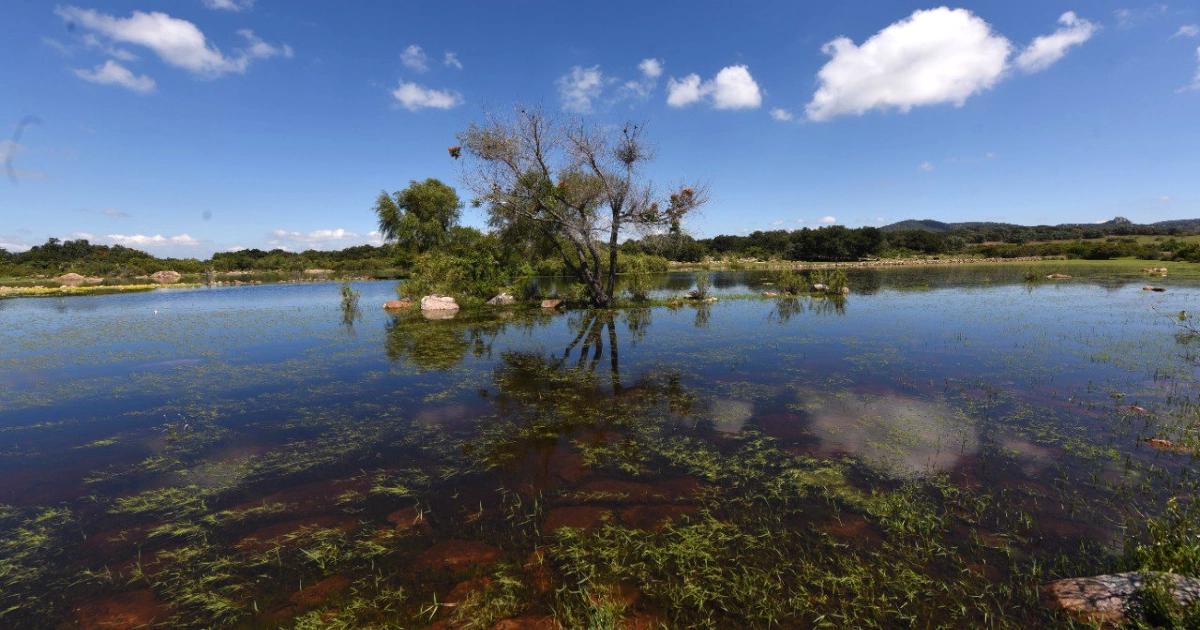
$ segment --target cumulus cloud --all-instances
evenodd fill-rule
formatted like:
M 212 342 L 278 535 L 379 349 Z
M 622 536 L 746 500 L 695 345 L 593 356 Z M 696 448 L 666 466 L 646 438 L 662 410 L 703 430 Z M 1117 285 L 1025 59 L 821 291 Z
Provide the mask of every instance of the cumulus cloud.
M 463 70 L 463 65 L 454 52 L 447 52 L 444 54 L 443 65 L 448 67 L 452 67 L 458 70 Z
M 575 65 L 569 73 L 557 79 L 556 83 L 562 103 L 562 109 L 578 113 L 591 113 L 593 109 L 593 102 L 599 99 L 605 83 L 605 79 L 598 65 L 587 68 Z
M 402 63 L 407 67 L 418 72 L 427 72 L 429 69 L 427 56 L 420 46 L 414 45 L 409 46 L 400 56 Z
M 920 171 L 925 172 L 930 172 L 935 170 L 934 166 L 930 161 L 926 161 L 921 163 L 918 167 Z
M 775 121 L 786 122 L 793 120 L 793 115 L 790 111 L 780 108 L 775 108 L 771 110 L 770 115 Z
M 870 110 L 896 108 L 905 113 L 915 106 L 950 103 L 960 106 L 971 96 L 996 84 L 1004 74 L 1012 45 L 1006 38 L 995 33 L 985 21 L 966 10 L 942 8 L 916 11 L 910 17 L 886 27 L 859 46 L 844 36 L 824 44 L 822 50 L 832 58 L 818 73 L 820 86 L 806 109 L 808 119 L 824 121 L 843 114 L 862 114 Z
M 136 75 L 131 71 L 113 60 L 109 60 L 105 63 L 97 66 L 93 70 L 81 69 L 76 69 L 75 74 L 79 77 L 90 82 L 109 85 L 118 85 L 142 94 L 153 92 L 156 88 L 155 80 L 146 75 Z
M 392 91 L 393 97 L 404 107 L 410 111 L 416 111 L 423 108 L 448 109 L 458 106 L 464 103 L 462 96 L 457 92 L 446 90 L 438 90 L 424 87 L 412 82 L 405 82 L 401 81 L 397 89 Z
M 255 0 L 203 0 L 204 5 L 209 9 L 233 11 L 235 12 L 250 9 L 254 6 Z
M 658 79 L 663 73 L 663 61 L 653 58 L 646 58 L 638 64 L 638 69 L 646 79 Z
M 364 244 L 381 245 L 383 241 L 382 236 L 379 232 L 373 231 L 365 235 L 339 228 L 318 230 L 305 233 L 280 229 L 273 230 L 267 242 L 271 246 L 290 250 L 294 249 L 299 250 L 315 249 L 320 250 L 341 249 L 353 245 Z
M 772 226 L 780 226 L 784 224 L 784 220 L 777 220 L 772 222 Z
M 1064 57 L 1068 49 L 1088 41 L 1099 28 L 1087 20 L 1079 18 L 1074 12 L 1069 11 L 1061 15 L 1058 21 L 1062 26 L 1052 34 L 1038 37 L 1017 56 L 1015 63 L 1023 71 L 1031 73 L 1038 72 L 1047 68 Z
M 838 223 L 836 217 L 832 216 L 826 216 L 818 219 L 818 223 L 826 225 Z
M 15 253 L 27 251 L 32 247 L 28 244 L 17 241 L 12 241 L 0 240 L 0 249 Z
M 722 69 L 712 80 L 702 81 L 698 75 L 693 73 L 681 79 L 671 78 L 668 82 L 668 105 L 675 107 L 684 107 L 708 98 L 715 109 L 735 109 L 756 108 L 761 106 L 762 99 L 761 90 L 745 65 L 734 65 Z
M 105 239 L 115 244 L 133 248 L 148 248 L 181 247 L 193 248 L 200 246 L 200 241 L 185 233 L 176 236 L 166 237 L 160 234 L 153 236 L 148 236 L 139 234 L 133 235 L 110 234 L 106 235 Z
M 247 41 L 248 47 L 231 56 L 223 53 L 209 42 L 199 28 L 189 21 L 174 18 L 164 13 L 134 11 L 130 18 L 120 18 L 100 13 L 94 10 L 69 6 L 56 9 L 55 13 L 68 22 L 115 42 L 140 46 L 150 49 L 167 64 L 181 68 L 203 78 L 215 78 L 228 73 L 244 73 L 254 60 L 278 56 L 292 57 L 291 48 L 285 44 L 280 46 L 268 44 L 255 36 L 251 30 L 238 31 Z
M 1171 36 L 1170 40 L 1178 37 L 1195 37 L 1200 35 L 1200 25 L 1192 24 L 1182 26 Z

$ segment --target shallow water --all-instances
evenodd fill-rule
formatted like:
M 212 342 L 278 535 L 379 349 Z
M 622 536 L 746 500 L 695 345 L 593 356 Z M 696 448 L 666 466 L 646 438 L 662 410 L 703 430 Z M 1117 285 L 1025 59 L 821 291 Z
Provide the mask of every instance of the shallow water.
M 1150 448 L 1148 437 L 1184 443 L 1193 420 L 1195 368 L 1170 316 L 1200 305 L 1200 282 L 1182 278 L 1154 279 L 1167 293 L 1146 292 L 1135 270 L 1063 263 L 1073 279 L 1027 284 L 1013 265 L 850 271 L 851 295 L 845 300 L 753 297 L 771 287 L 769 273 L 712 273 L 717 302 L 603 312 L 487 312 L 431 322 L 415 312 L 389 316 L 378 306 L 395 295 L 390 282 L 357 283 L 362 313 L 347 326 L 336 283 L 166 290 L 138 294 L 0 301 L 0 594 L 0 625 L 104 627 L 122 614 L 149 624 L 247 627 L 423 627 L 435 621 L 482 628 L 503 617 L 556 617 L 565 627 L 604 613 L 594 589 L 635 593 L 611 614 L 681 627 L 811 626 L 829 614 L 909 628 L 912 613 L 932 625 L 1059 623 L 1018 587 L 1063 572 L 1103 568 L 1118 554 L 1129 519 L 1155 511 L 1166 497 L 1191 492 L 1191 452 Z M 670 554 L 676 541 L 691 559 L 720 537 L 752 534 L 775 545 L 737 560 L 778 582 L 771 593 L 792 608 L 768 620 L 741 604 L 754 598 L 746 574 L 714 576 L 747 591 L 703 594 L 673 577 L 703 571 Z M 850 556 L 895 558 L 926 587 L 960 570 L 980 573 L 954 587 L 971 609 L 944 609 L 878 585 L 855 587 L 876 612 L 848 607 L 834 582 L 852 569 L 827 564 L 834 549 Z M 691 274 L 670 274 L 658 280 L 659 298 L 690 289 Z M 904 512 L 906 501 L 940 515 L 933 524 Z M 633 561 L 631 547 L 660 553 Z

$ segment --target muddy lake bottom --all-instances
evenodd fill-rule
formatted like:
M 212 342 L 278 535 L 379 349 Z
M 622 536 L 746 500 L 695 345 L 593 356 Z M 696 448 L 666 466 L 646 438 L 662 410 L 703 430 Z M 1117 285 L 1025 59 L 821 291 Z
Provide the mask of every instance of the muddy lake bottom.
M 394 282 L 359 282 L 361 312 L 343 311 L 336 283 L 179 289 L 130 294 L 0 301 L 0 628 L 546 628 L 1073 627 L 1078 621 L 1046 604 L 1041 587 L 1054 579 L 1133 569 L 1129 549 L 1145 541 L 1145 523 L 1195 496 L 1198 405 L 1193 340 L 1179 314 L 1200 307 L 1200 280 L 1176 269 L 1152 281 L 1166 292 L 1142 291 L 1148 281 L 1130 265 L 1055 263 L 1067 280 L 1026 282 L 1020 265 L 854 270 L 847 299 L 768 298 L 770 274 L 712 272 L 718 302 L 600 311 L 490 311 L 429 320 L 416 311 L 387 315 L 378 306 L 395 296 Z M 658 278 L 660 298 L 691 289 L 691 273 Z

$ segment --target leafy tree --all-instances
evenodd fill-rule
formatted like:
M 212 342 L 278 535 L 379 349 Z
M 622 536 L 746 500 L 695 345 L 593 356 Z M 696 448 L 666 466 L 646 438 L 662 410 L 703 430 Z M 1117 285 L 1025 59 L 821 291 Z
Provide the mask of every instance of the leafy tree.
M 405 250 L 423 253 L 435 247 L 444 245 L 449 239 L 451 229 L 457 224 L 462 204 L 455 190 L 435 178 L 428 178 L 423 182 L 411 181 L 408 188 L 390 195 L 383 190 L 377 199 L 374 209 L 378 217 L 379 228 L 386 241 L 394 242 Z
M 518 107 L 511 118 L 491 116 L 482 124 L 473 124 L 459 137 L 474 169 L 466 176 L 479 204 L 488 207 L 492 227 L 502 231 L 515 224 L 538 231 L 556 249 L 569 273 L 583 283 L 593 306 L 605 307 L 611 305 L 616 285 L 618 240 L 623 231 L 638 230 L 644 233 L 678 227 L 685 215 L 704 203 L 704 193 L 684 186 L 665 199 L 657 199 L 655 191 L 640 170 L 653 154 L 642 138 L 642 126 L 628 124 L 617 131 L 576 122 L 560 123 L 539 110 Z M 602 253 L 608 256 L 607 274 L 602 267 Z

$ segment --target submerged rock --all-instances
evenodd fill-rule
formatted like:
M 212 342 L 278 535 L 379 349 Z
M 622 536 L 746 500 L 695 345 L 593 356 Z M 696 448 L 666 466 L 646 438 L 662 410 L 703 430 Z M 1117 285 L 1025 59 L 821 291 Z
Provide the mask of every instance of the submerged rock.
M 1145 291 L 1161 292 L 1165 292 L 1166 289 L 1163 287 L 1148 286 L 1144 286 L 1142 290 Z
M 1139 608 L 1139 594 L 1155 580 L 1161 580 L 1171 591 L 1172 597 L 1180 604 L 1187 605 L 1200 599 L 1200 579 L 1185 577 L 1177 574 L 1148 572 L 1127 572 L 1123 573 L 1057 580 L 1047 585 L 1046 590 L 1055 605 L 1076 615 L 1086 622 L 1124 623 L 1130 615 L 1136 616 Z
M 457 311 L 460 307 L 452 297 L 446 296 L 430 295 L 422 298 L 421 303 L 421 311 Z

